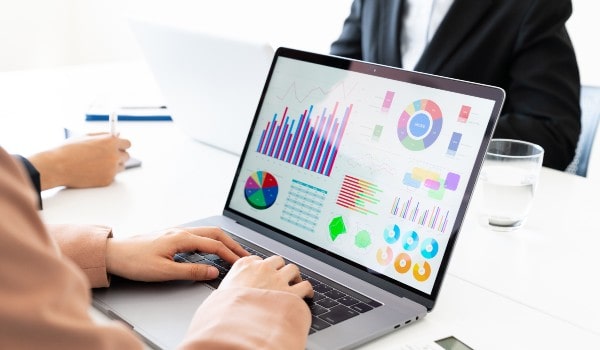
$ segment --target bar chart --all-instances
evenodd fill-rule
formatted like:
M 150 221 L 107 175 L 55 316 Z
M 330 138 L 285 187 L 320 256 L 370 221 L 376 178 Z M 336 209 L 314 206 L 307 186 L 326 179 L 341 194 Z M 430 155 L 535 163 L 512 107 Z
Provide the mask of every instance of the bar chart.
M 286 106 L 280 118 L 278 113 L 274 114 L 272 120 L 268 122 L 262 131 L 256 151 L 268 156 L 326 176 L 330 176 L 352 109 L 352 104 L 346 107 L 340 118 L 336 117 L 339 112 L 339 102 L 336 102 L 331 113 L 325 107 L 320 114 L 314 111 L 314 107 L 312 104 L 295 118 L 288 116 L 289 110 Z

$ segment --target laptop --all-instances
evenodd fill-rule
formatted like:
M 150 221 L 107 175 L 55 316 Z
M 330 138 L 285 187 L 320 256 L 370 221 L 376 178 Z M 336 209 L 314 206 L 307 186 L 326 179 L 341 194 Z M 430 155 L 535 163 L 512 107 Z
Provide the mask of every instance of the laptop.
M 434 308 L 482 163 L 483 158 L 496 124 L 505 96 L 500 88 L 399 69 L 343 58 L 278 47 L 275 53 L 222 214 L 188 223 L 181 226 L 218 225 L 254 254 L 265 256 L 278 254 L 301 267 L 302 276 L 313 284 L 316 298 L 307 301 L 314 314 L 307 345 L 308 349 L 341 349 L 352 348 L 422 319 Z M 129 324 L 152 345 L 161 348 L 173 348 L 179 344 L 197 307 L 218 285 L 220 278 L 207 282 L 140 283 L 117 279 L 110 288 L 94 290 L 94 304 L 100 310 Z M 192 252 L 182 252 L 174 257 L 183 263 L 211 263 L 226 272 L 226 267 L 219 266 L 218 257 Z
M 213 33 L 194 30 L 138 19 L 130 19 L 129 24 L 135 36 L 166 103 L 173 122 L 188 135 L 196 140 L 238 155 L 241 154 L 258 100 L 273 56 L 273 49 L 268 43 L 237 39 Z

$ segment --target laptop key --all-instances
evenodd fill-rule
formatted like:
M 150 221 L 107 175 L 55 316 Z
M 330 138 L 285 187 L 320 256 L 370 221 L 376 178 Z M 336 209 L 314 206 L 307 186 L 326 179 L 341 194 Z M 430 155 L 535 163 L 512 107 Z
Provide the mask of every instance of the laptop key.
M 333 290 L 333 288 L 324 284 L 321 283 L 321 284 L 314 286 L 313 285 L 313 289 L 317 292 L 323 293 L 324 294 L 332 290 Z
M 317 331 L 324 329 L 330 326 L 332 324 L 330 324 L 325 321 L 314 316 L 312 317 L 311 328 L 316 330 Z
M 194 263 L 200 262 L 206 260 L 200 254 L 194 253 L 192 254 L 188 254 L 190 255 L 186 256 L 187 261 Z
M 346 320 L 355 316 L 359 315 L 359 313 L 341 305 L 339 305 L 334 307 L 328 312 L 317 317 L 331 324 L 335 324 Z
M 204 258 L 208 260 L 214 261 L 222 259 L 217 255 L 215 254 L 207 254 L 203 256 L 205 257 Z
M 207 284 L 216 289 L 220 286 L 220 284 L 222 281 L 222 279 L 218 278 L 213 280 L 207 281 L 206 282 Z
M 358 303 L 350 306 L 351 309 L 360 313 L 365 313 L 363 312 L 369 311 L 373 309 L 373 307 L 363 303 Z
M 316 302 L 316 304 L 330 309 L 340 304 L 336 301 L 329 298 L 324 298 Z
M 338 302 L 344 305 L 349 306 L 353 305 L 358 303 L 358 300 L 347 295 L 340 298 L 336 299 Z
M 334 289 L 330 291 L 325 293 L 326 296 L 332 299 L 336 300 L 341 298 L 347 295 Z
M 321 306 L 317 304 L 308 305 L 311 312 L 311 314 L 317 316 L 329 311 L 329 309 Z
M 325 295 L 321 293 L 315 291 L 312 299 L 315 301 L 321 300 L 321 299 L 325 298 Z

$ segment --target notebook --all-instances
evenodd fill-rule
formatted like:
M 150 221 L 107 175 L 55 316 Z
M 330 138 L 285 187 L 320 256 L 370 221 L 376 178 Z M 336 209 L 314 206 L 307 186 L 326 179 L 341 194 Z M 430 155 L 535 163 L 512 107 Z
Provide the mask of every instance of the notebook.
M 278 254 L 301 267 L 303 277 L 313 283 L 316 298 L 307 301 L 314 314 L 307 345 L 308 349 L 335 349 L 352 348 L 424 318 L 434 308 L 481 166 L 484 155 L 497 121 L 505 96 L 499 88 L 337 57 L 279 47 L 275 53 L 222 215 L 201 219 L 181 226 L 215 225 L 222 228 L 256 255 Z M 181 341 L 194 312 L 205 296 L 210 294 L 219 281 L 202 282 L 140 283 L 118 280 L 110 288 L 94 291 L 95 306 L 108 314 L 125 321 L 153 345 L 162 348 L 173 348 Z M 183 252 L 174 258 L 182 263 L 197 262 L 219 265 L 217 257 Z
M 198 141 L 240 155 L 242 150 L 273 55 L 273 49 L 268 43 L 237 39 L 213 33 L 190 29 L 138 19 L 130 19 L 129 24 L 134 34 L 167 105 L 169 113 L 175 124 L 188 135 Z

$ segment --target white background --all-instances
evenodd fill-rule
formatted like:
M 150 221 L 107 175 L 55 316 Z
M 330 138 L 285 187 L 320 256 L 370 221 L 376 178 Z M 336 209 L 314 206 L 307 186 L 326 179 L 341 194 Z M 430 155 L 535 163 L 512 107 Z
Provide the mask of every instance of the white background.
M 126 60 L 140 58 L 141 53 L 126 23 L 127 17 L 142 17 L 194 28 L 216 30 L 240 36 L 248 36 L 267 40 L 275 46 L 287 46 L 319 52 L 328 52 L 330 42 L 336 38 L 349 11 L 351 0 L 222 0 L 218 1 L 184 0 L 22 0 L 16 1 L 0 0 L 0 71 L 114 60 Z M 600 28 L 597 19 L 600 7 L 597 1 L 583 0 L 573 0 L 574 11 L 568 25 L 577 53 L 583 83 L 600 85 L 600 51 L 597 46 L 596 36 Z

